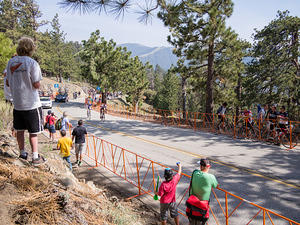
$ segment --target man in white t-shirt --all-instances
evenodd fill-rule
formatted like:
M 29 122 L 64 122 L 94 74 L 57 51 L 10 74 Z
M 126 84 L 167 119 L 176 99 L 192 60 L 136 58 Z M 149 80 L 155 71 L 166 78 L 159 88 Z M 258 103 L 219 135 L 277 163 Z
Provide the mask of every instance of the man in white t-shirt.
M 69 128 L 72 128 L 72 125 L 69 120 L 67 116 L 67 112 L 63 112 L 62 124 L 61 122 L 62 126 L 61 130 L 69 130 Z
M 20 151 L 20 158 L 27 160 L 28 154 L 25 149 L 24 136 L 25 130 L 28 130 L 30 143 L 32 150 L 32 164 L 35 166 L 39 165 L 45 162 L 44 158 L 38 154 L 38 139 L 37 135 L 43 131 L 43 120 L 41 104 L 39 97 L 38 90 L 40 86 L 40 82 L 42 78 L 40 66 L 35 60 L 31 58 L 35 49 L 35 45 L 32 39 L 25 37 L 20 39 L 16 50 L 18 55 L 9 60 L 7 67 L 7 78 L 6 83 L 10 88 L 13 100 L 14 107 L 13 116 L 13 126 L 17 133 L 17 139 Z
M 6 74 L 7 76 L 7 70 L 5 69 L 3 73 L 4 77 L 4 93 L 5 99 L 7 103 L 12 103 L 13 100 L 12 97 L 10 89 L 7 85 L 6 82 L 7 78 Z

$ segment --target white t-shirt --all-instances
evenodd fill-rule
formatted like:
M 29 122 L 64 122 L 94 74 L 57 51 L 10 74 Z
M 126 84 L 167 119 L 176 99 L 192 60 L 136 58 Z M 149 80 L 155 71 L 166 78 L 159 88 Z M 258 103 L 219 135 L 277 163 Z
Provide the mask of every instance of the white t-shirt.
M 39 64 L 33 59 L 27 56 L 16 56 L 8 61 L 7 69 L 7 77 L 11 91 L 12 96 L 15 110 L 29 110 L 37 108 L 41 106 L 38 90 L 33 87 L 33 83 L 41 81 L 42 77 L 41 70 Z
M 10 89 L 7 85 L 6 82 L 7 78 L 6 74 L 7 72 L 6 68 L 3 73 L 5 75 L 4 78 L 4 91 L 5 99 L 9 101 L 12 101 L 13 100 L 12 97 Z
M 63 117 L 62 122 L 62 126 L 61 130 L 65 130 L 69 129 L 69 124 L 68 126 L 69 122 L 69 119 L 67 117 Z

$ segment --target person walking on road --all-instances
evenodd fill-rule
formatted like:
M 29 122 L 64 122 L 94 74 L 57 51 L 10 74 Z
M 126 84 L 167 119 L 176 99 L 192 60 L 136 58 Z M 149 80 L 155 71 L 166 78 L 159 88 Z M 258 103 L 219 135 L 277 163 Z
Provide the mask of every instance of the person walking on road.
M 54 112 L 51 112 L 51 110 L 49 110 L 45 120 L 46 120 L 46 125 L 48 126 L 46 126 L 49 132 L 50 138 L 50 139 L 52 142 L 56 141 L 54 139 L 54 134 L 56 133 L 55 124 L 56 116 L 55 118 Z
M 19 40 L 16 51 L 18 55 L 9 60 L 6 68 L 7 76 L 6 84 L 10 88 L 13 100 L 14 109 L 13 112 L 13 126 L 17 133 L 17 140 L 20 152 L 20 158 L 27 160 L 29 155 L 25 149 L 24 131 L 28 130 L 29 134 L 29 139 L 32 151 L 32 165 L 37 166 L 45 162 L 45 160 L 42 156 L 38 154 L 38 136 L 36 135 L 43 131 L 43 118 L 41 104 L 39 97 L 38 91 L 40 87 L 40 82 L 42 79 L 42 73 L 39 65 L 35 60 L 31 58 L 36 48 L 35 44 L 31 38 L 23 37 Z
M 61 137 L 58 141 L 57 145 L 57 149 L 60 150 L 60 155 L 64 158 L 62 159 L 67 161 L 69 165 L 69 168 L 72 172 L 72 164 L 70 160 L 71 153 L 71 149 L 73 145 L 71 138 L 67 137 L 66 136 L 66 132 L 65 130 L 61 130 L 60 133 L 61 133 Z
M 85 127 L 83 125 L 83 121 L 81 120 L 78 121 L 78 126 L 75 128 L 74 129 L 72 133 L 72 139 L 73 143 L 75 138 L 75 147 L 76 159 L 76 163 L 74 163 L 79 165 L 77 166 L 80 166 L 82 161 L 82 153 L 85 142 L 86 134 L 87 136 L 87 131 Z
M 72 124 L 70 122 L 68 118 L 68 116 L 67 112 L 63 112 L 63 116 L 61 124 L 62 126 L 61 130 L 69 130 L 69 128 L 72 128 Z
M 180 163 L 178 163 L 178 173 L 174 176 L 173 177 L 173 172 L 170 168 L 166 168 L 164 172 L 165 181 L 163 182 L 159 188 L 159 189 L 158 193 L 154 192 L 159 196 L 161 196 L 160 201 L 160 209 L 161 223 L 162 225 L 166 225 L 167 223 L 168 215 L 168 211 L 170 211 L 170 215 L 174 220 L 176 225 L 179 225 L 179 217 L 176 202 L 176 196 L 175 198 L 176 191 L 176 187 L 180 179 L 182 168 Z
M 211 191 L 212 188 L 216 188 L 218 186 L 218 182 L 213 174 L 208 173 L 211 167 L 210 163 L 208 159 L 201 159 L 199 163 L 200 163 L 200 170 L 197 170 L 199 169 L 194 170 L 192 175 L 191 180 L 189 192 L 190 197 L 195 196 L 197 201 L 199 201 L 203 204 L 197 204 L 200 205 L 206 205 L 206 213 L 200 217 L 196 217 L 192 215 L 192 213 L 188 215 L 188 220 L 189 218 L 190 225 L 204 225 L 207 221 L 209 217 L 208 210 L 209 202 Z M 189 199 L 187 202 L 188 203 Z

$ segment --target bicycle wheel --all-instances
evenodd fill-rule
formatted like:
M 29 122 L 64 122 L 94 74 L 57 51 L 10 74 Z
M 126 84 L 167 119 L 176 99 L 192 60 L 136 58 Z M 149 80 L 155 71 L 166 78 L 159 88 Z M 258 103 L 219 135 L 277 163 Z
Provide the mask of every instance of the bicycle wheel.
M 294 134 L 292 134 L 292 139 L 290 139 L 290 135 L 288 134 L 284 135 L 282 135 L 280 140 L 284 147 L 287 148 L 291 148 L 289 147 L 295 148 L 293 147 L 297 146 L 298 139 L 296 135 Z

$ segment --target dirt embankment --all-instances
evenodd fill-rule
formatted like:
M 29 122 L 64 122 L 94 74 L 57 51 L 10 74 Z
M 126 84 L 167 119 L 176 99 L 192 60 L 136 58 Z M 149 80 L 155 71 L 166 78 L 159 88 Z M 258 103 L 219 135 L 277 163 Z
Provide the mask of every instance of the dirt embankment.
M 39 148 L 43 155 L 47 157 L 47 162 L 43 165 L 37 168 L 32 167 L 28 161 L 18 159 L 17 145 L 15 139 L 8 133 L 0 134 L 0 212 L 1 224 L 101 224 L 105 225 L 116 224 L 128 224 L 133 225 L 145 224 L 149 225 L 158 223 L 153 212 L 143 205 L 136 202 L 127 202 L 123 201 L 121 196 L 116 196 L 114 192 L 96 186 L 91 182 L 85 182 L 85 179 L 79 180 L 70 172 L 56 151 L 51 150 L 53 146 L 49 143 L 47 138 L 41 135 L 39 138 Z
M 84 83 L 76 83 L 72 82 L 64 81 L 61 83 L 57 82 L 56 80 L 45 77 L 43 77 L 43 79 L 41 82 L 41 86 L 40 90 L 45 92 L 45 95 L 48 95 L 48 92 L 52 90 L 54 94 L 55 93 L 58 92 L 60 88 L 63 90 L 67 90 L 67 91 L 69 94 L 69 98 L 73 99 L 73 93 L 75 92 L 79 93 L 79 92 L 83 94 L 86 93 L 89 87 L 89 85 Z M 58 85 L 58 87 L 54 87 L 54 85 Z

